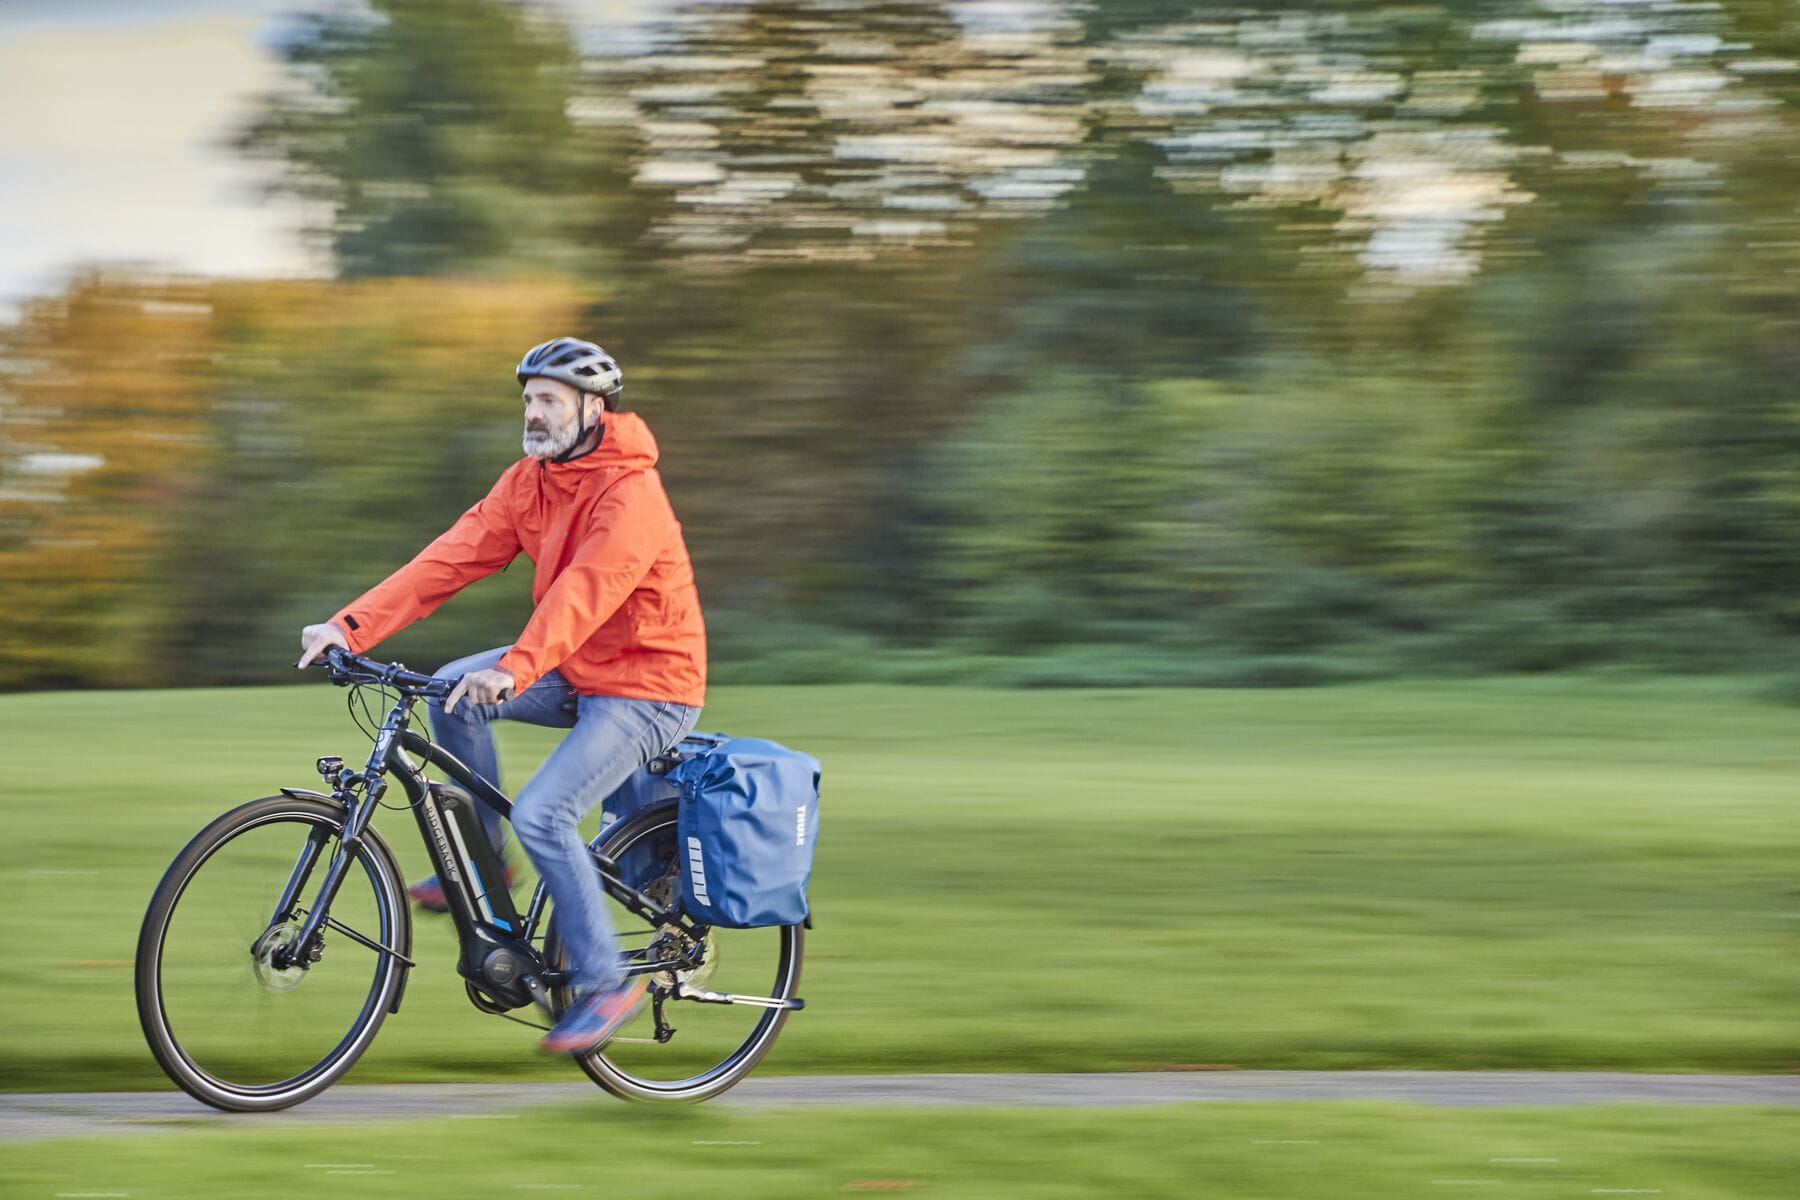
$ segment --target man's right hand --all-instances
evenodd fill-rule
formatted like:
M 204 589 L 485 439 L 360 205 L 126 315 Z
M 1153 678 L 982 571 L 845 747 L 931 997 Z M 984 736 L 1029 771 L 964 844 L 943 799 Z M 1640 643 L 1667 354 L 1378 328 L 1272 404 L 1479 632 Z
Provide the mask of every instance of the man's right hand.
M 343 630 L 333 622 L 305 626 L 301 635 L 303 654 L 296 664 L 297 668 L 305 668 L 330 647 L 337 646 L 348 650 L 349 646 Z

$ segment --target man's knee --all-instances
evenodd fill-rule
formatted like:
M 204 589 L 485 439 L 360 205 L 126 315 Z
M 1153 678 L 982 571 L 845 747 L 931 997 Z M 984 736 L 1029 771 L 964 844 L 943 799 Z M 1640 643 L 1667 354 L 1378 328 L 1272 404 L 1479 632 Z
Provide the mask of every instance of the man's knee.
M 515 832 L 521 843 L 528 848 L 552 844 L 561 838 L 564 825 L 573 825 L 558 805 L 542 793 L 527 790 L 515 802 L 511 811 L 511 819 Z

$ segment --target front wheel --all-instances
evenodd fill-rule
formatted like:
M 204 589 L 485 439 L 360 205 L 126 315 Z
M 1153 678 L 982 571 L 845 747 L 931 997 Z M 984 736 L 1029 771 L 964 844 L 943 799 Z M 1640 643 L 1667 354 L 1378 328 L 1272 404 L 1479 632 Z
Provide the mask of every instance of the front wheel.
M 718 1095 L 744 1078 L 770 1050 L 791 1010 L 675 999 L 670 994 L 679 983 L 696 989 L 788 1000 L 797 995 L 803 952 L 803 928 L 798 925 L 750 929 L 709 928 L 702 947 L 687 946 L 698 963 L 690 969 L 651 974 L 650 996 L 663 995 L 664 1026 L 675 1030 L 663 1043 L 657 1040 L 656 1006 L 651 1002 L 600 1051 L 576 1058 L 581 1067 L 599 1086 L 625 1099 L 648 1101 L 699 1101 Z M 677 807 L 671 804 L 642 814 L 610 830 L 600 845 L 633 885 L 660 903 L 669 904 L 680 886 L 676 853 Z M 661 940 L 683 936 L 660 931 L 608 897 L 606 907 L 626 959 L 667 961 L 669 946 Z M 553 914 L 546 941 L 546 957 L 559 968 L 566 961 Z M 555 990 L 553 1000 L 558 1015 L 574 1000 L 567 986 Z
M 136 956 L 136 996 L 140 1021 L 153 1055 L 175 1083 L 206 1104 L 239 1112 L 285 1108 L 314 1096 L 344 1074 L 365 1050 L 400 993 L 412 932 L 400 873 L 387 846 L 368 828 L 359 839 L 321 932 L 305 947 L 293 943 L 340 844 L 345 809 L 323 800 L 280 795 L 254 800 L 219 817 L 194 838 L 169 866 L 146 911 Z

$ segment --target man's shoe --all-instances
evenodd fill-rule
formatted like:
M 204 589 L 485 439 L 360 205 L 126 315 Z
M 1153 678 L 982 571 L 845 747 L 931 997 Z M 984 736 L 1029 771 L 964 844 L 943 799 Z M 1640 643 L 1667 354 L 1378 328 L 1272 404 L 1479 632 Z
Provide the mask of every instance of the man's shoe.
M 539 1043 L 540 1048 L 550 1053 L 585 1055 L 600 1048 L 643 1007 L 647 990 L 647 979 L 640 974 L 618 991 L 594 991 L 578 999 Z
M 448 903 L 438 876 L 434 875 L 409 886 L 408 895 L 421 909 L 432 912 L 441 913 L 448 912 Z M 511 863 L 507 863 L 504 868 L 504 877 L 506 885 L 509 889 L 516 883 L 516 871 Z

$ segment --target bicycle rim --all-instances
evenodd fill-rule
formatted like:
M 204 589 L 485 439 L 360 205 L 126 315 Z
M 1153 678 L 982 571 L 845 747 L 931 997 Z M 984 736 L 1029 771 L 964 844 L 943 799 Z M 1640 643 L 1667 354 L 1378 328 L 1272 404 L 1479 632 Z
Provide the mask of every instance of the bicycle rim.
M 742 1079 L 770 1049 L 789 1015 L 787 1010 L 671 999 L 665 1002 L 664 1015 L 676 1032 L 666 1043 L 655 1042 L 654 1005 L 648 1004 L 601 1052 L 577 1058 L 584 1071 L 609 1092 L 633 1100 L 697 1101 L 718 1094 Z M 797 994 L 801 969 L 803 931 L 799 926 L 709 930 L 706 960 L 697 970 L 652 976 L 652 993 L 679 981 L 712 991 L 786 999 Z M 605 853 L 629 869 L 648 846 L 659 868 L 645 890 L 664 900 L 678 884 L 675 856 L 676 809 L 671 806 L 634 821 L 605 842 Z M 657 935 L 653 927 L 609 898 L 606 903 L 623 953 L 646 947 Z M 560 989 L 555 999 L 558 1012 L 574 998 L 568 989 Z M 562 959 L 552 922 L 550 955 Z
M 302 910 L 313 901 L 337 845 L 339 810 L 323 803 L 275 798 L 246 806 L 209 827 L 173 863 L 147 913 L 139 954 L 139 1011 L 152 1049 L 175 1082 L 206 1103 L 237 1110 L 282 1108 L 316 1094 L 348 1069 L 371 1041 L 398 986 L 402 963 L 391 954 L 373 951 L 333 928 L 323 929 L 315 960 L 303 967 L 282 965 L 274 949 L 292 941 L 302 914 L 271 924 L 278 898 L 309 844 L 319 851 L 297 902 Z M 404 909 L 398 882 L 385 859 L 367 839 L 356 851 L 331 910 L 332 919 L 383 945 L 402 950 Z

